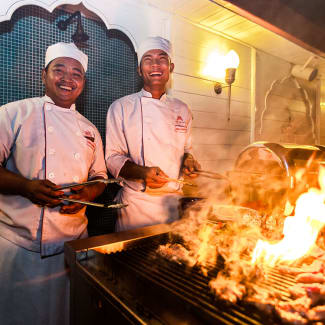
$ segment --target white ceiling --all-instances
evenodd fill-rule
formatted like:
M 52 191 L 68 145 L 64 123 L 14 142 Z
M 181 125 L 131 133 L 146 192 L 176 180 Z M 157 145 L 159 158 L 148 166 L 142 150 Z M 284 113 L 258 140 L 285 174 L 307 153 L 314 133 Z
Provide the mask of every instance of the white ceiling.
M 184 18 L 201 27 L 216 33 L 221 34 L 239 41 L 257 49 L 281 58 L 291 63 L 303 65 L 314 54 L 276 34 L 246 19 L 219 5 L 208 0 L 147 0 L 146 3 Z M 325 59 L 318 57 L 310 62 L 309 66 L 318 67 L 321 76 L 325 79 Z

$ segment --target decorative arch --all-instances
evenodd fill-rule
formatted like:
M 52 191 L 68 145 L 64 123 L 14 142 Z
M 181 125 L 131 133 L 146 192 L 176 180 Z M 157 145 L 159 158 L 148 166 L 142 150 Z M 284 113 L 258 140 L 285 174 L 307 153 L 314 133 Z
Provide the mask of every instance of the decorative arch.
M 20 7 L 28 5 L 34 5 L 42 8 L 52 13 L 57 8 L 62 5 L 77 5 L 81 4 L 86 8 L 97 15 L 104 23 L 108 29 L 117 29 L 126 34 L 133 44 L 135 51 L 137 51 L 138 45 L 142 40 L 148 36 L 161 36 L 170 39 L 170 31 L 169 27 L 171 18 L 171 14 L 160 10 L 152 6 L 145 5 L 142 1 L 137 1 L 131 2 L 128 0 L 110 0 L 109 3 L 97 0 L 0 0 L 0 22 L 10 20 L 14 12 Z

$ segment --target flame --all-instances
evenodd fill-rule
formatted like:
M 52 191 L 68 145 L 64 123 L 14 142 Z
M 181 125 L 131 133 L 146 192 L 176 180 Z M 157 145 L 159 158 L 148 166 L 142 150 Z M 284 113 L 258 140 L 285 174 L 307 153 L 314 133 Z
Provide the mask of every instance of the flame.
M 273 266 L 277 263 L 282 262 L 291 263 L 307 254 L 313 249 L 319 232 L 325 223 L 325 168 L 320 168 L 319 179 L 320 189 L 312 188 L 298 198 L 296 205 L 295 215 L 286 217 L 284 224 L 283 233 L 284 237 L 280 242 L 273 244 L 265 241 L 259 240 L 253 252 L 252 261 L 253 264 L 260 262 Z
M 202 264 L 206 264 L 205 263 L 208 257 L 208 255 L 209 249 L 208 251 L 209 241 L 213 231 L 213 227 L 211 225 L 207 225 L 207 224 L 200 230 L 199 235 L 199 239 L 201 240 L 201 244 L 197 256 L 198 254 L 198 260 L 197 258 L 198 263 Z

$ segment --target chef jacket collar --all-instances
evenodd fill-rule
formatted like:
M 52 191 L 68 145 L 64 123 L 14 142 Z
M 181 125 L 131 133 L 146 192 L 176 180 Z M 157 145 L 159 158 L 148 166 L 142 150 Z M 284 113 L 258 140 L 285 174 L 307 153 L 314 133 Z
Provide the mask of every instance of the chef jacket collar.
M 148 97 L 152 98 L 152 94 L 144 89 L 143 87 L 142 90 L 140 92 L 140 96 L 143 97 Z M 167 96 L 166 93 L 164 93 L 159 100 L 165 102 L 167 100 Z
M 46 102 L 49 103 L 50 103 L 58 107 L 59 107 L 61 106 L 57 106 L 54 102 L 49 96 L 45 95 L 44 95 L 42 99 Z M 75 104 L 72 104 L 70 108 L 70 110 L 76 110 Z

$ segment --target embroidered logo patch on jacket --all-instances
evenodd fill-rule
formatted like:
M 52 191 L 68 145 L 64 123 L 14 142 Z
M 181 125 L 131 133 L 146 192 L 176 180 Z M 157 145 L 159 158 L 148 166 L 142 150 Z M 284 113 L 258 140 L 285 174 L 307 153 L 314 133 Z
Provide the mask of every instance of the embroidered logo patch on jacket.
M 186 123 L 180 115 L 178 115 L 175 122 L 175 130 L 176 132 L 180 132 L 185 133 L 187 131 L 187 127 Z
M 93 150 L 95 147 L 95 134 L 90 130 L 85 130 L 83 136 L 87 139 L 87 143 Z

